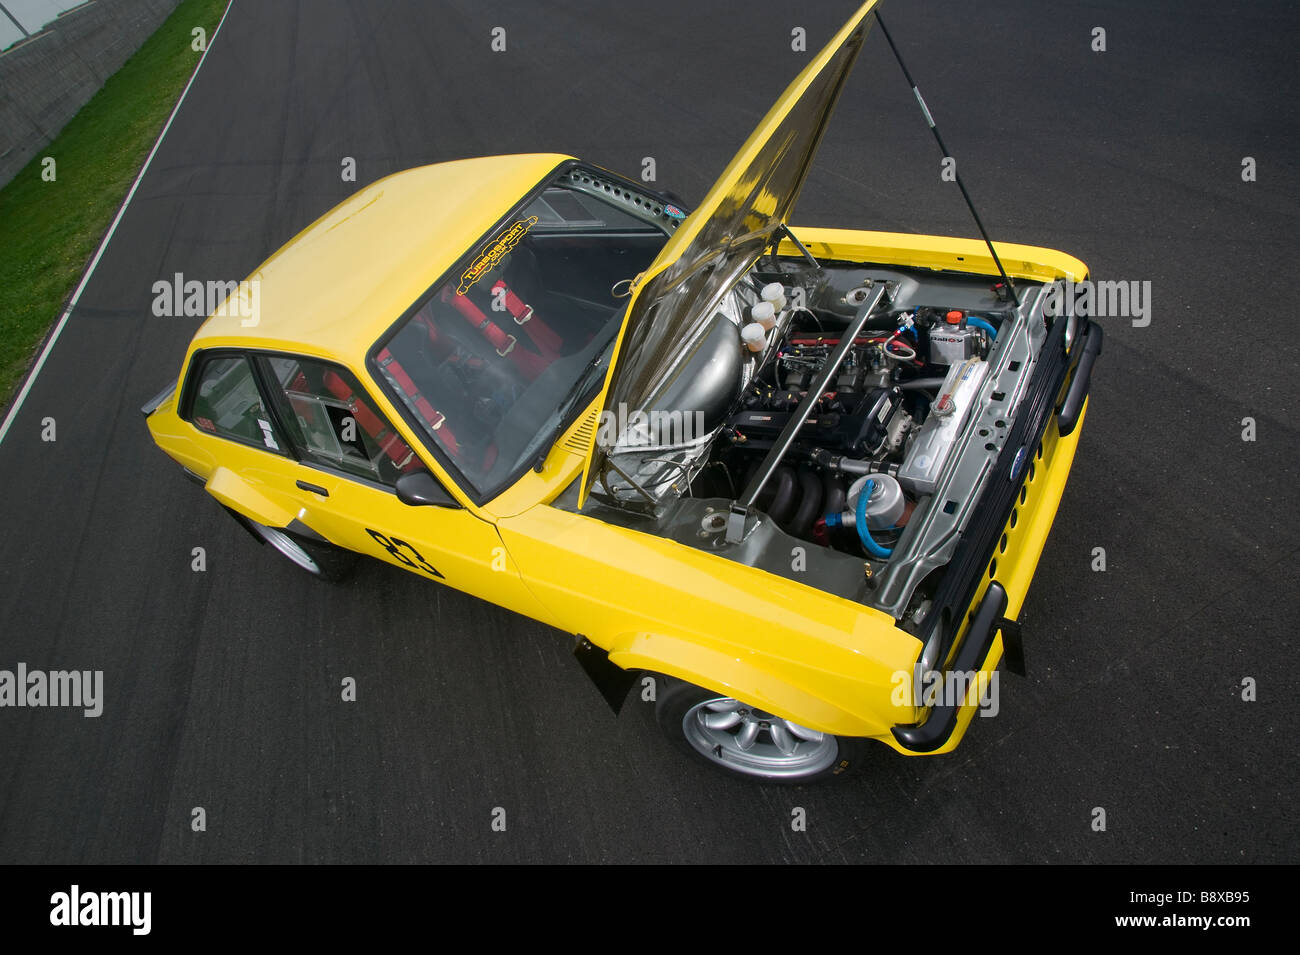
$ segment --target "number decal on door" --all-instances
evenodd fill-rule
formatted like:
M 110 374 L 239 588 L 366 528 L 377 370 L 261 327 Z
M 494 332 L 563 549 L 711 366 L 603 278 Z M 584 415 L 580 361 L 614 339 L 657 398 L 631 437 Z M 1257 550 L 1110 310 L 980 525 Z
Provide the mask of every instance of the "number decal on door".
M 439 571 L 427 562 L 415 547 L 409 543 L 396 537 L 389 537 L 375 530 L 367 528 L 367 533 L 389 554 L 397 561 L 414 570 L 424 571 L 440 579 L 446 579 Z

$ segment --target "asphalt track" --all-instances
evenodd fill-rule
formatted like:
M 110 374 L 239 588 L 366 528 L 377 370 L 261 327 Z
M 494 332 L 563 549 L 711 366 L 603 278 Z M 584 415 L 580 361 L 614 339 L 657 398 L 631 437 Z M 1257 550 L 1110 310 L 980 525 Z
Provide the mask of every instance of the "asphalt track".
M 0 709 L 0 861 L 5 862 L 1239 862 L 1297 861 L 1295 619 L 1300 608 L 1295 260 L 1300 219 L 1295 55 L 1300 9 L 1288 3 L 890 3 L 887 17 L 995 237 L 1061 248 L 1081 256 L 1099 278 L 1152 281 L 1151 325 L 1111 320 L 1074 472 L 1023 613 L 1030 676 L 1004 680 L 1000 716 L 978 722 L 954 756 L 907 760 L 882 747 L 864 774 L 838 786 L 786 789 L 744 785 L 684 759 L 664 742 L 639 700 L 613 719 L 555 631 L 373 561 L 338 589 L 314 582 L 250 539 L 151 445 L 137 408 L 174 374 L 196 321 L 150 316 L 151 285 L 160 278 L 239 279 L 307 223 L 366 183 L 405 167 L 474 155 L 554 149 L 636 175 L 652 155 L 660 185 L 696 202 L 804 58 L 790 51 L 790 29 L 803 26 L 815 50 L 855 7 L 852 2 L 659 4 L 237 1 L 64 330 L 0 447 L 0 667 L 103 669 L 106 703 L 98 720 L 68 710 Z M 975 233 L 881 36 L 873 33 L 841 102 L 793 221 L 967 236 Z M 492 27 L 507 27 L 507 52 L 490 51 Z M 358 701 L 340 702 L 340 680 L 357 679 Z M 1092 27 L 1107 28 L 1107 52 L 1090 50 Z M 346 156 L 357 159 L 358 183 L 340 181 Z M 207 572 L 191 571 L 193 547 L 207 548 Z M 1258 181 L 1242 182 L 1244 156 L 1258 161 Z M 1240 699 L 1244 677 L 1258 681 L 1258 701 Z M 207 832 L 191 831 L 191 810 L 206 809 Z M 57 420 L 57 441 L 41 441 L 43 418 Z M 791 831 L 792 808 L 806 810 L 807 831 Z M 492 831 L 493 808 L 507 809 L 507 831 Z M 1107 571 L 1090 570 L 1095 547 L 1106 548 Z M 1242 441 L 1244 417 L 1256 419 L 1257 441 Z M 1106 832 L 1093 831 L 1093 808 L 1106 809 Z

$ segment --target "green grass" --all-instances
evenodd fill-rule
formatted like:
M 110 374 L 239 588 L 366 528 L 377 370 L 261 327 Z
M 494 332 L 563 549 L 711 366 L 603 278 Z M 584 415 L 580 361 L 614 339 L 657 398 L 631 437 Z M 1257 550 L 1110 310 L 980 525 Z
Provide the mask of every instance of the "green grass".
M 7 406 L 50 326 L 57 320 L 202 54 L 191 49 L 191 29 L 203 26 L 210 41 L 227 0 L 185 0 L 58 134 L 0 193 L 0 410 Z M 43 182 L 41 160 L 48 155 L 56 160 L 57 181 Z

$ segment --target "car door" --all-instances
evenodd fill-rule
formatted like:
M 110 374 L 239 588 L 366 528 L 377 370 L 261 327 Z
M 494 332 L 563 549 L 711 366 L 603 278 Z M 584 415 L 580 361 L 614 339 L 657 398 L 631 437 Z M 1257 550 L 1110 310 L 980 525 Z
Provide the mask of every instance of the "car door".
M 300 505 L 297 521 L 334 544 L 379 558 L 421 576 L 438 581 L 533 617 L 540 609 L 520 579 L 493 524 L 464 507 L 445 489 L 350 371 L 336 364 L 303 356 L 263 353 L 253 356 L 270 405 L 295 453 L 293 458 L 282 458 L 285 484 Z M 440 501 L 441 506 L 404 504 L 395 493 L 399 477 L 422 475 L 427 499 Z

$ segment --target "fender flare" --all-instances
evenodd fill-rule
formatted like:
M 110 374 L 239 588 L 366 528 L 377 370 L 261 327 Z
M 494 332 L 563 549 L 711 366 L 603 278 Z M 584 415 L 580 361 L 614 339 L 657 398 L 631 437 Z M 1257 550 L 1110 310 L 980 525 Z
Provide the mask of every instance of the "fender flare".
M 207 492 L 228 509 L 266 526 L 283 528 L 289 526 L 296 517 L 296 513 L 269 499 L 254 487 L 227 468 L 217 467 L 204 486 Z
M 661 633 L 636 632 L 620 634 L 612 641 L 608 654 L 609 662 L 625 670 L 642 670 L 675 678 L 738 699 L 815 730 L 845 737 L 880 737 L 889 735 L 890 724 L 869 719 L 801 688 L 764 667 L 700 643 Z

